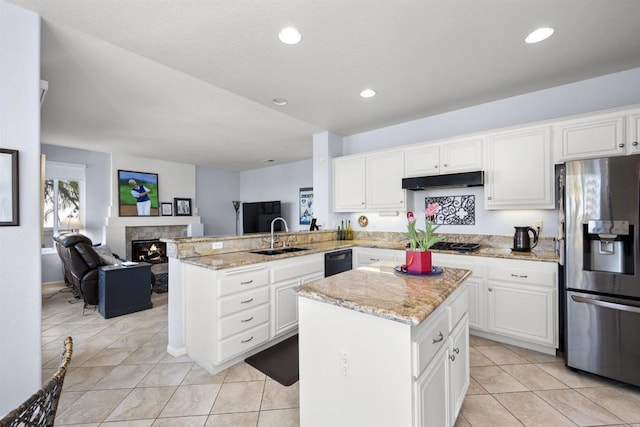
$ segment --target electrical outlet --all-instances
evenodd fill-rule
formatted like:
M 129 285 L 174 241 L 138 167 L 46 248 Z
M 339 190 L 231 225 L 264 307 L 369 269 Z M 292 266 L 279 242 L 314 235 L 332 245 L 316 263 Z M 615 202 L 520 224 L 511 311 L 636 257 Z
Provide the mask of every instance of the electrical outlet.
M 212 242 L 212 249 L 223 249 L 223 242 Z
M 352 361 L 350 353 L 344 351 L 339 353 L 339 365 L 338 367 L 339 371 L 339 375 L 346 377 L 351 377 Z
M 534 228 L 539 232 L 537 233 L 541 233 L 541 232 L 543 228 L 543 221 L 539 219 L 534 221 Z

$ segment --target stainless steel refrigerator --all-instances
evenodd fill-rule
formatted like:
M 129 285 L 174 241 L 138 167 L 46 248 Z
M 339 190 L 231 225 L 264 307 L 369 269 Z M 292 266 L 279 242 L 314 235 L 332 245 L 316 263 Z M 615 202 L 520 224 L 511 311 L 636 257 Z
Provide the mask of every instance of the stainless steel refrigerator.
M 565 170 L 564 207 L 565 231 L 565 272 L 566 324 L 565 347 L 566 363 L 570 367 L 640 386 L 640 264 L 638 240 L 638 229 L 640 222 L 640 155 L 627 156 L 567 162 Z

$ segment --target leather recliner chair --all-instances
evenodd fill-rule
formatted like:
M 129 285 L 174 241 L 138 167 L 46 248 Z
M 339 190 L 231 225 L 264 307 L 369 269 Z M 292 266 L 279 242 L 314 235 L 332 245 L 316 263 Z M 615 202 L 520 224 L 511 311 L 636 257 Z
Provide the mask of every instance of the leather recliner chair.
M 85 305 L 98 305 L 98 286 L 99 268 L 102 264 L 101 259 L 97 252 L 93 249 L 91 239 L 81 234 L 71 233 L 54 236 L 53 240 L 56 244 L 56 248 L 65 268 L 65 273 L 68 279 L 70 280 L 76 294 L 84 300 Z

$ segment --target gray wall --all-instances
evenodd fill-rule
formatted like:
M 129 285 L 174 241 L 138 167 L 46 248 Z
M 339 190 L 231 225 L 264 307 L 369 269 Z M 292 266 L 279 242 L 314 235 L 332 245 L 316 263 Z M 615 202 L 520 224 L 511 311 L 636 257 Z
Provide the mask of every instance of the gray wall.
M 204 235 L 231 235 L 235 234 L 235 211 L 232 204 L 233 200 L 240 200 L 240 173 L 236 171 L 227 171 L 208 167 L 196 166 L 196 198 L 198 202 L 198 213 L 204 226 Z M 241 224 L 239 221 L 239 230 L 241 233 Z

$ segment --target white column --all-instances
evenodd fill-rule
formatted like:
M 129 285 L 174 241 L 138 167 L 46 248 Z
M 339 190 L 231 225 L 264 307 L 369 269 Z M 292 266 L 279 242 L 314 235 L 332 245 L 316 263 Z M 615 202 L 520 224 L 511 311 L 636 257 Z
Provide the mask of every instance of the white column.
M 313 176 L 314 198 L 314 215 L 320 225 L 322 225 L 322 229 L 329 229 L 334 228 L 335 216 L 333 212 L 332 159 L 342 155 L 342 137 L 326 131 L 313 136 Z

